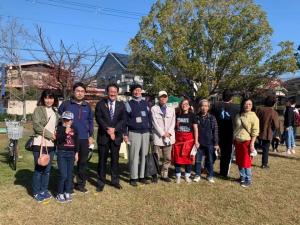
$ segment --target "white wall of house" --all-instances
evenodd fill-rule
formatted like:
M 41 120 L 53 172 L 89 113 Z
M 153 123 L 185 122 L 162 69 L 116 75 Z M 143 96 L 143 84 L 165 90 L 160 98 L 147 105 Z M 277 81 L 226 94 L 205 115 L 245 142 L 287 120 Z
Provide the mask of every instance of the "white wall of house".
M 7 112 L 8 114 L 19 115 L 23 115 L 23 103 L 22 101 L 10 100 L 8 102 Z M 37 101 L 35 100 L 30 100 L 26 101 L 26 113 L 28 114 L 32 114 L 37 104 Z
M 8 100 L 7 113 L 7 114 L 18 115 L 23 115 L 23 103 L 22 101 L 12 100 Z M 37 100 L 26 100 L 26 114 L 32 114 L 37 105 Z M 58 103 L 61 104 L 61 101 Z

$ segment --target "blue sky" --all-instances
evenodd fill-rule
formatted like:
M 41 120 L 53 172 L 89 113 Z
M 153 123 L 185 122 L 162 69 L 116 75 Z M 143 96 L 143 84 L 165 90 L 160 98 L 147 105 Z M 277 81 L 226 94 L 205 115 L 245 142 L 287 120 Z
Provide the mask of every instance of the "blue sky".
M 41 25 L 46 35 L 55 43 L 61 39 L 68 44 L 78 44 L 83 47 L 89 46 L 92 40 L 104 46 L 109 46 L 111 51 L 115 52 L 126 53 L 127 44 L 131 37 L 133 37 L 139 28 L 139 22 L 141 15 L 145 15 L 149 12 L 151 5 L 156 1 L 152 0 L 0 0 L 0 15 L 7 19 L 9 16 L 18 18 L 20 23 L 24 24 L 28 30 L 34 32 L 34 25 L 37 24 Z M 274 32 L 272 38 L 272 45 L 275 47 L 281 40 L 290 40 L 295 43 L 295 47 L 300 44 L 300 0 L 255 0 L 256 3 L 260 4 L 267 15 Z M 62 4 L 57 2 L 72 3 L 67 5 L 63 4 L 58 7 L 52 5 Z M 117 16 L 107 15 L 109 14 L 117 14 Z

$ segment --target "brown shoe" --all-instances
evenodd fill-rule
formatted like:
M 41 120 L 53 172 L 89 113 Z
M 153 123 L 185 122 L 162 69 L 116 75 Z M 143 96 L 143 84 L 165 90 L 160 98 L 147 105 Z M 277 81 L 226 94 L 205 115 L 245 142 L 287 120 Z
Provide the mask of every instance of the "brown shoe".
M 169 183 L 169 182 L 173 181 L 168 177 L 161 177 L 161 180 Z

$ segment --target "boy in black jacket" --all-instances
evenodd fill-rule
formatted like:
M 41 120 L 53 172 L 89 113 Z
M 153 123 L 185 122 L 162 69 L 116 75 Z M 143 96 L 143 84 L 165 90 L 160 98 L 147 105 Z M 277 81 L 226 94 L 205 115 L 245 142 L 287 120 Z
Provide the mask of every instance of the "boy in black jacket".
M 73 113 L 69 111 L 65 111 L 62 115 L 62 124 L 57 126 L 56 134 L 57 154 L 57 160 L 59 172 L 58 193 L 57 198 L 56 196 L 57 201 L 61 203 L 68 202 L 72 200 L 70 193 L 72 188 L 72 177 L 74 164 L 74 160 L 76 163 L 78 159 L 78 151 L 79 143 L 78 145 L 79 140 L 78 133 L 75 127 L 72 125 L 74 117 Z

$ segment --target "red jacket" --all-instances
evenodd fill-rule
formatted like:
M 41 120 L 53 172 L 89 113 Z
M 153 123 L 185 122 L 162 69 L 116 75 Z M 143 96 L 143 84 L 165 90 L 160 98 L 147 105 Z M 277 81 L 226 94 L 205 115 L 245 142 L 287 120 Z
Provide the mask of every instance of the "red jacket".
M 179 164 L 183 165 L 192 164 L 193 162 L 193 157 L 190 156 L 191 151 L 194 145 L 194 139 L 193 132 L 176 132 L 175 137 L 176 137 L 176 141 L 174 145 L 173 144 L 172 155 L 172 160 L 175 164 Z

